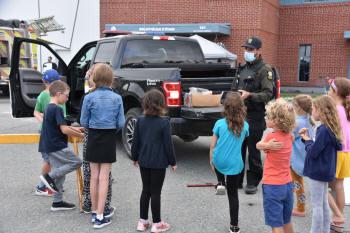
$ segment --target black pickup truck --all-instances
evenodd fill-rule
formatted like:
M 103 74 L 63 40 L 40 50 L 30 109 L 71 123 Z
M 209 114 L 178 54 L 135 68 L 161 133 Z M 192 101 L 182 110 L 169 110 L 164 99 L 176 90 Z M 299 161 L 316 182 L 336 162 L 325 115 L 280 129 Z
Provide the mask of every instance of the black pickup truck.
M 41 81 L 42 73 L 33 68 L 20 68 L 19 64 L 20 56 L 20 48 L 23 43 L 33 43 L 46 48 L 58 61 L 58 70 L 70 87 L 70 96 L 66 106 L 70 118 L 74 120 L 80 110 L 80 102 L 84 92 L 84 76 L 90 66 L 96 63 L 108 63 L 113 68 L 115 77 L 113 88 L 123 99 L 126 121 L 122 133 L 123 145 L 129 154 L 133 136 L 133 132 L 137 116 L 141 114 L 141 100 L 147 90 L 154 88 L 161 90 L 165 95 L 168 108 L 168 113 L 172 126 L 173 134 L 178 136 L 185 141 L 195 140 L 198 136 L 206 136 L 211 135 L 213 125 L 223 109 L 219 107 L 209 108 L 190 108 L 183 105 L 183 94 L 189 91 L 189 87 L 197 87 L 209 89 L 214 93 L 229 91 L 232 83 L 234 70 L 228 64 L 206 64 L 203 53 L 198 42 L 189 38 L 172 36 L 125 35 L 106 38 L 86 44 L 74 57 L 67 66 L 59 56 L 45 41 L 22 38 L 15 38 L 13 48 L 11 72 L 10 76 L 12 115 L 16 117 L 32 117 L 37 95 L 44 89 Z

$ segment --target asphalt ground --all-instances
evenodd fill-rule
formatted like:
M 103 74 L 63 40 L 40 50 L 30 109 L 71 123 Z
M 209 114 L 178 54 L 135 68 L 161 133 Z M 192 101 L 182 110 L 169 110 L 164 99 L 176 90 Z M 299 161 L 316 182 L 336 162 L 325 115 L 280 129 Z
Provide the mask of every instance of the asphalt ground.
M 139 200 L 141 189 L 141 181 L 138 169 L 134 167 L 122 149 L 121 143 L 118 143 L 117 156 L 117 162 L 113 165 L 112 172 L 114 178 L 112 204 L 117 208 L 112 224 L 100 230 L 94 230 L 90 222 L 90 215 L 79 213 L 78 209 L 64 212 L 51 212 L 50 207 L 52 200 L 47 197 L 39 197 L 34 195 L 34 187 L 39 181 L 41 166 L 41 156 L 37 151 L 37 145 L 0 145 L 0 204 L 1 208 L 0 221 L 0 233 L 12 233 L 33 232 L 37 233 L 86 232 L 106 232 L 131 233 L 136 232 L 136 226 L 139 216 Z M 229 222 L 229 213 L 227 196 L 215 196 L 213 188 L 187 188 L 186 184 L 201 184 L 216 181 L 215 174 L 209 169 L 208 158 L 210 137 L 203 137 L 191 143 L 185 143 L 174 136 L 174 141 L 178 164 L 178 169 L 175 173 L 168 169 L 162 195 L 162 219 L 172 225 L 171 233 L 200 233 L 204 232 L 219 233 L 228 232 Z M 270 232 L 270 228 L 264 225 L 261 186 L 256 195 L 245 195 L 241 189 L 239 193 L 240 204 L 239 223 L 242 233 L 253 233 Z M 39 128 L 34 118 L 15 119 L 11 118 L 9 98 L 0 97 L 0 134 L 15 133 L 35 133 Z M 66 177 L 64 196 L 65 200 L 78 204 L 75 172 Z M 307 192 L 307 216 L 303 218 L 292 218 L 296 233 L 309 233 L 311 222 L 311 213 L 309 205 L 309 196 Z M 350 207 L 345 207 L 346 228 L 350 229 Z

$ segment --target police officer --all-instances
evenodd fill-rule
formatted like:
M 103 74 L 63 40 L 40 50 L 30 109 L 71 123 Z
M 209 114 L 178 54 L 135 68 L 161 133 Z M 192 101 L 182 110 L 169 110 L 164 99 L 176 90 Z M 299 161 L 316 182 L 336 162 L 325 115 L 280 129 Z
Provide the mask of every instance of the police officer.
M 260 151 L 256 149 L 256 145 L 261 139 L 266 126 L 264 118 L 265 114 L 265 105 L 273 98 L 273 80 L 272 71 L 270 67 L 264 63 L 261 54 L 260 49 L 262 46 L 262 41 L 257 37 L 253 36 L 253 37 L 248 38 L 243 46 L 245 48 L 244 57 L 246 63 L 238 68 L 236 87 L 241 94 L 241 97 L 244 101 L 247 108 L 247 121 L 249 124 L 249 135 L 242 147 L 242 157 L 245 164 L 247 147 L 248 149 L 248 161 L 249 166 L 247 170 L 247 184 L 245 188 L 245 194 L 254 194 L 257 192 L 257 188 L 262 178 L 263 171 Z M 244 169 L 240 175 L 239 187 L 243 187 Z

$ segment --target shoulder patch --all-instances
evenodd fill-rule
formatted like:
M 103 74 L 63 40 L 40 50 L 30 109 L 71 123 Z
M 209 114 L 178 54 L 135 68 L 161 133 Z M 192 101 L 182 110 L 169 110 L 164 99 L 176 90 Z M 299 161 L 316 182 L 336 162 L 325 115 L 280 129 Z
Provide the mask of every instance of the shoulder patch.
M 267 79 L 268 78 L 270 80 L 272 80 L 273 76 L 272 71 L 268 71 Z

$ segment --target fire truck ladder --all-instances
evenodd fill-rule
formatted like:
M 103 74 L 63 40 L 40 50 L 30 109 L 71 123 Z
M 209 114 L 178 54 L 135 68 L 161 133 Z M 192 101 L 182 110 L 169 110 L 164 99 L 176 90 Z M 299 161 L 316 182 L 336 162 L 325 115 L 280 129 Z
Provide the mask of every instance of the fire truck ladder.
M 28 22 L 29 26 L 41 36 L 46 35 L 47 32 L 58 31 L 62 31 L 66 29 L 63 26 L 63 25 L 58 24 L 56 20 L 55 21 L 54 16 L 50 16 L 48 17 L 30 20 Z

